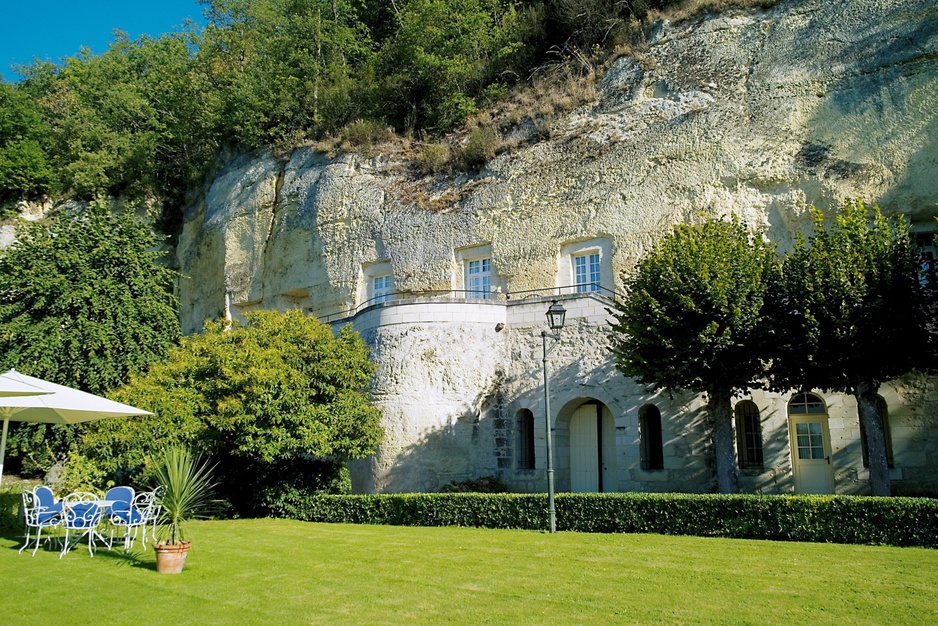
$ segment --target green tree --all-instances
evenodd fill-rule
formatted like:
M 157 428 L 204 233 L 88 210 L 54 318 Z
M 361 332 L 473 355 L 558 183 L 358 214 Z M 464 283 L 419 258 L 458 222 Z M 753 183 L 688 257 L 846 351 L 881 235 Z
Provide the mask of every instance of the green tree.
M 182 201 L 182 191 L 194 182 L 214 156 L 218 145 L 213 129 L 212 105 L 217 100 L 205 86 L 204 74 L 197 71 L 192 51 L 198 40 L 192 32 L 175 33 L 156 39 L 145 37 L 130 42 L 126 34 L 118 31 L 115 40 L 104 54 L 92 55 L 87 49 L 70 58 L 52 74 L 40 69 L 28 78 L 40 90 L 44 116 L 55 130 L 52 148 L 61 164 L 65 186 L 78 197 L 89 198 L 101 193 L 132 198 L 159 195 L 179 205 Z
M 0 258 L 0 362 L 6 368 L 14 366 L 25 373 L 98 394 L 127 382 L 131 372 L 141 372 L 164 355 L 180 336 L 176 299 L 171 292 L 176 273 L 160 263 L 163 253 L 157 249 L 159 242 L 148 221 L 139 219 L 129 210 L 112 212 L 106 201 L 94 201 L 83 212 L 60 212 L 46 222 L 22 223 L 17 232 L 17 240 Z
M 228 135 L 251 147 L 270 145 L 290 147 L 306 134 L 317 136 L 333 131 L 363 112 L 357 92 L 370 89 L 361 78 L 373 56 L 368 31 L 359 20 L 353 3 L 346 0 L 203 0 L 209 18 L 199 55 L 220 93 L 219 116 Z
M 936 333 L 930 309 L 930 287 L 922 272 L 921 254 L 908 232 L 907 224 L 900 218 L 885 218 L 877 206 L 870 214 L 861 201 L 847 201 L 829 228 L 825 228 L 822 214 L 815 210 L 815 231 L 809 241 L 800 240 L 784 261 L 781 272 L 771 286 L 770 315 L 772 320 L 770 384 L 776 391 L 822 389 L 854 395 L 866 436 L 872 493 L 876 495 L 890 495 L 891 490 L 883 425 L 877 410 L 877 395 L 881 384 L 913 370 L 931 368 Z
M 94 393 L 101 393 L 125 383 L 132 372 L 142 371 L 164 356 L 180 335 L 176 298 L 171 294 L 175 273 L 160 263 L 159 241 L 148 224 L 129 211 L 112 212 L 106 203 L 98 200 L 79 213 L 60 212 L 47 221 L 20 224 L 15 242 L 0 258 L 0 363 L 4 369 L 14 367 L 28 374 Z M 62 450 L 77 429 L 46 438 L 46 425 L 16 425 L 20 443 L 11 442 L 14 450 L 18 444 L 41 465 L 48 465 Z
M 634 272 L 623 274 L 627 296 L 614 307 L 611 340 L 611 348 L 623 373 L 654 389 L 684 390 L 706 394 L 716 458 L 719 492 L 730 493 L 738 491 L 732 420 L 731 398 L 757 385 L 763 371 L 759 342 L 767 278 L 775 270 L 774 250 L 736 220 L 730 222 L 712 219 L 701 225 L 679 225 L 640 260 Z
M 519 69 L 514 59 L 526 55 L 523 45 L 525 34 L 531 26 L 525 18 L 527 14 L 518 10 L 518 3 L 507 0 L 410 0 L 402 4 L 395 17 L 399 25 L 392 39 L 387 40 L 380 53 L 381 73 L 384 77 L 385 104 L 397 108 L 393 117 L 409 128 L 425 127 L 450 131 L 478 109 L 478 99 L 485 87 L 504 73 Z
M 219 94 L 213 88 L 200 58 L 195 55 L 201 40 L 189 24 L 182 31 L 157 38 L 141 37 L 132 44 L 120 38 L 111 53 L 129 56 L 135 88 L 148 102 L 149 114 L 137 127 L 153 133 L 152 151 L 147 153 L 145 194 L 160 196 L 170 213 L 180 210 L 184 204 L 186 191 L 199 183 L 216 156 L 223 139 L 217 114 Z M 174 219 L 168 219 L 170 226 Z
M 28 93 L 0 80 L 0 203 L 19 199 L 39 196 L 52 190 L 57 185 L 57 176 L 42 146 L 49 136 L 50 130 L 42 119 L 38 102 Z
M 374 371 L 366 344 L 347 326 L 334 337 L 330 327 L 295 310 L 287 313 L 259 312 L 249 314 L 245 323 L 209 323 L 202 334 L 186 337 L 166 358 L 110 396 L 115 399 L 152 411 L 154 416 L 91 423 L 82 441 L 83 451 L 110 473 L 145 471 L 148 460 L 163 444 L 183 444 L 215 456 L 219 464 L 220 491 L 242 511 L 256 511 L 264 505 L 258 501 L 269 480 L 279 480 L 283 473 L 271 470 L 280 467 L 301 467 L 311 459 L 330 462 L 334 469 L 348 459 L 362 458 L 373 452 L 380 439 L 379 411 L 370 404 L 369 387 Z

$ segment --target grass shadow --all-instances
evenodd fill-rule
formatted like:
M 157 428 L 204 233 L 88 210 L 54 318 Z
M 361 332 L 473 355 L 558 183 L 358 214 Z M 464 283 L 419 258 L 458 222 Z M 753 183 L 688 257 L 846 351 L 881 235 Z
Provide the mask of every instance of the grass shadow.
M 156 571 L 156 564 L 155 557 L 148 559 L 145 556 L 147 552 L 146 548 L 138 549 L 125 552 L 122 546 L 116 544 L 110 549 L 96 541 L 93 558 L 101 558 L 116 563 L 121 567 L 131 567 Z M 61 552 L 65 534 L 54 532 L 51 534 L 43 533 L 37 553 L 46 552 L 52 553 Z M 12 541 L 7 550 L 19 553 L 25 540 L 25 528 L 17 532 L 5 529 L 0 534 L 0 538 Z M 70 549 L 69 553 L 78 553 L 87 557 L 87 542 L 79 541 Z M 34 550 L 35 535 L 31 534 L 29 547 L 21 552 L 23 554 L 30 553 Z M 69 558 L 67 553 L 63 558 Z
M 145 549 L 127 552 L 119 551 L 108 551 L 106 554 L 108 558 L 116 560 L 119 567 L 129 567 L 142 569 L 156 571 L 156 564 L 155 560 L 146 560 L 142 557 L 147 553 Z

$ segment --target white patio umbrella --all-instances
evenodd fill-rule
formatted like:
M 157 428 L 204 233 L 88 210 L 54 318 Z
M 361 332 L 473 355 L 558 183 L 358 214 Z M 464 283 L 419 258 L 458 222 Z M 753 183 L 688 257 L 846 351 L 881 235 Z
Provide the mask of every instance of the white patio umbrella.
M 46 391 L 32 385 L 27 384 L 15 379 L 11 374 L 19 376 L 13 369 L 10 372 L 0 375 L 0 398 L 23 396 L 44 395 L 52 393 L 51 391 Z
M 2 474 L 9 420 L 16 421 L 61 424 L 70 424 L 112 417 L 124 417 L 138 415 L 149 415 L 149 412 L 95 395 L 32 377 L 10 370 L 0 378 L 36 389 L 38 395 L 27 395 L 12 397 L 0 397 L 0 416 L 3 420 L 2 433 L 0 437 L 0 482 L 2 482 Z

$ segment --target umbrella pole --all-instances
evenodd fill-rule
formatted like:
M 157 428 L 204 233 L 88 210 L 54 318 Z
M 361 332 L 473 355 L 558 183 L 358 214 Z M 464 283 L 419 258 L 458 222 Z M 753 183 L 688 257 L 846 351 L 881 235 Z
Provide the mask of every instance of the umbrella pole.
M 5 450 L 7 437 L 9 418 L 4 416 L 2 431 L 2 438 L 0 438 L 0 484 L 2 484 L 3 467 L 5 456 Z

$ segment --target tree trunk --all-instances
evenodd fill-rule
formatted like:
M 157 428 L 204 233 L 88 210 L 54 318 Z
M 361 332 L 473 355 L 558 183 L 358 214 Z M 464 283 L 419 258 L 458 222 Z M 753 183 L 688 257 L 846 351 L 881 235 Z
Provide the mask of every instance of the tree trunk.
M 731 395 L 729 391 L 708 393 L 708 409 L 713 425 L 713 438 L 716 460 L 716 468 L 719 493 L 738 493 L 738 479 L 734 440 L 734 434 L 732 422 Z
M 857 401 L 859 419 L 864 427 L 871 488 L 873 496 L 891 496 L 891 484 L 888 465 L 885 436 L 882 420 L 877 409 L 877 392 L 879 388 L 867 383 L 862 383 L 856 386 L 855 397 Z
M 318 6 L 317 18 L 316 41 L 317 45 L 316 54 L 316 73 L 314 83 L 314 91 L 313 95 L 314 103 L 313 120 L 317 125 L 319 121 L 319 90 L 320 76 L 322 72 L 322 27 L 321 6 Z

